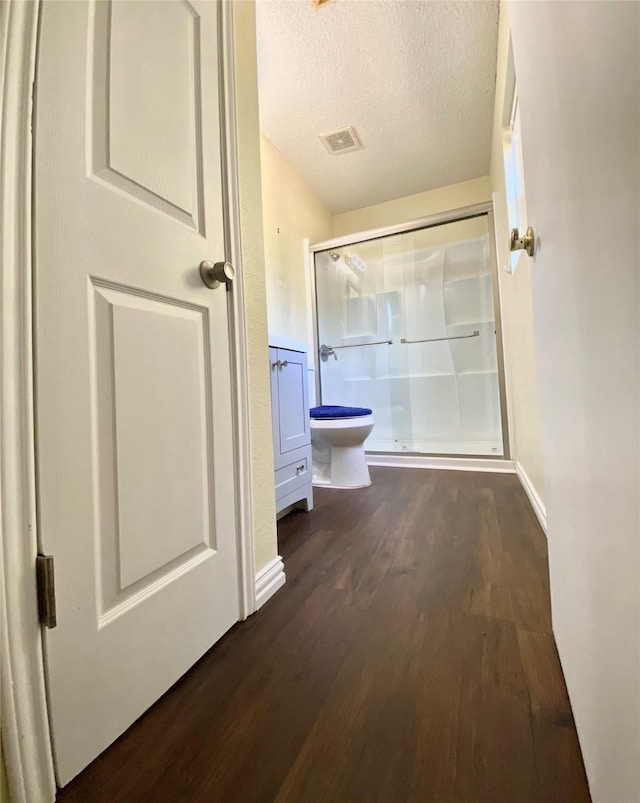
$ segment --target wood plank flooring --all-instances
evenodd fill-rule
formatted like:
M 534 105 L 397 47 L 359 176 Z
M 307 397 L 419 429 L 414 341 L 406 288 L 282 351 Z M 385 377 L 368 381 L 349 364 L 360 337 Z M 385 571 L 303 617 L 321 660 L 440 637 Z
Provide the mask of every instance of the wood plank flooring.
M 590 800 L 574 723 L 551 630 L 546 540 L 515 475 L 462 472 L 375 468 L 371 488 L 352 491 L 315 490 L 316 508 L 311 514 L 296 511 L 279 523 L 279 546 L 288 579 L 284 588 L 247 622 L 239 624 L 122 737 L 58 795 L 60 803 L 428 803 L 500 803 L 577 803 Z

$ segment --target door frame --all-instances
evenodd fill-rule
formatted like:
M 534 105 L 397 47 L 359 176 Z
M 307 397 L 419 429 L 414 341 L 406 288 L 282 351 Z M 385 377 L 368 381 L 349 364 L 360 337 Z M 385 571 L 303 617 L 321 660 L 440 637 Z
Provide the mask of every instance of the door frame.
M 3 510 L 0 520 L 0 688 L 2 707 L 2 741 L 10 790 L 14 803 L 42 803 L 55 800 L 56 790 L 51 736 L 49 726 L 42 629 L 38 622 L 35 559 L 39 545 L 36 511 L 36 472 L 34 398 L 32 263 L 32 97 L 35 78 L 40 3 L 4 0 L 0 22 L 0 216 L 1 341 L 0 422 L 0 502 Z M 222 74 L 220 107 L 223 148 L 222 156 L 225 221 L 225 257 L 238 269 L 232 290 L 230 318 L 234 420 L 234 462 L 237 526 L 240 620 L 245 619 L 256 610 L 251 481 L 247 351 L 239 208 L 233 36 L 233 3 L 219 3 L 219 49 Z

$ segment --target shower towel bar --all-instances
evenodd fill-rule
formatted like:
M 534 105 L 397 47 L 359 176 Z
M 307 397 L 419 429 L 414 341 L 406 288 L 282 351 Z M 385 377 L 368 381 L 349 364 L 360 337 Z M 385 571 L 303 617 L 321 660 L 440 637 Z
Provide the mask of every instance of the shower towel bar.
M 387 344 L 391 345 L 394 341 L 390 340 L 384 340 L 375 342 L 356 344 L 348 344 L 333 346 L 333 347 L 322 344 L 319 349 L 319 354 L 322 362 L 328 362 L 329 356 L 333 356 L 336 361 L 338 356 L 335 353 L 335 349 L 352 348 L 356 347 L 380 345 Z
M 356 344 L 349 344 L 334 346 L 329 346 L 324 347 L 331 350 L 338 349 L 359 347 L 366 346 L 370 346 L 387 344 L 391 345 L 394 342 L 391 340 L 385 340 L 381 341 L 371 342 L 366 343 Z
M 409 340 L 402 338 L 400 342 L 403 344 L 413 344 L 435 342 L 472 338 L 480 336 L 480 332 L 476 329 L 472 334 L 428 339 L 418 340 Z

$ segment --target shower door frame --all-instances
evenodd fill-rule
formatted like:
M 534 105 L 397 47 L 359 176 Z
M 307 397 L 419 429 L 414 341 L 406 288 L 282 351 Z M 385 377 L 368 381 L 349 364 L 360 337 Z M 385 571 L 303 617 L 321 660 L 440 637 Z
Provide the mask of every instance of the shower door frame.
M 490 201 L 444 211 L 402 223 L 342 236 L 309 245 L 308 260 L 310 298 L 312 315 L 310 340 L 313 344 L 313 364 L 315 371 L 315 383 L 316 403 L 321 403 L 321 390 L 315 260 L 316 253 L 395 235 L 484 216 L 487 215 L 492 284 L 492 296 L 494 311 L 501 424 L 503 445 L 503 455 L 488 455 L 450 454 L 422 452 L 408 452 L 372 451 L 367 453 L 374 455 L 395 455 L 456 458 L 477 458 L 500 461 L 511 460 L 503 345 L 502 328 L 493 203 Z

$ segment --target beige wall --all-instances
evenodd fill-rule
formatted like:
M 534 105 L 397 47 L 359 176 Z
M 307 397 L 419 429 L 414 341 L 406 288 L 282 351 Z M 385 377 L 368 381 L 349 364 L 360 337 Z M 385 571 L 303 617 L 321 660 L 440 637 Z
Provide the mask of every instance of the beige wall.
M 253 0 L 233 3 L 237 123 L 241 237 L 246 316 L 246 331 L 248 358 L 253 520 L 253 530 L 256 570 L 260 569 L 277 555 L 272 435 L 270 405 L 264 402 L 270 398 L 270 379 L 268 367 L 267 315 L 261 193 L 258 100 L 255 36 L 255 6 Z
M 333 234 L 333 215 L 268 139 L 261 133 L 262 192 L 269 333 L 306 342 L 308 338 L 309 328 L 307 296 L 307 263 L 303 243 L 304 238 L 316 242 L 331 238 Z
M 523 252 L 514 274 L 509 275 L 502 268 L 510 263 L 508 244 L 509 231 L 505 187 L 501 123 L 506 80 L 509 39 L 508 5 L 503 2 L 500 7 L 500 20 L 495 104 L 491 162 L 491 184 L 494 195 L 494 205 L 497 255 L 498 259 L 506 385 L 512 458 L 516 459 L 526 473 L 544 504 L 544 483 L 541 432 L 534 342 L 531 272 L 534 263 Z
M 396 199 L 382 203 L 339 214 L 334 217 L 334 233 L 336 237 L 386 226 L 398 224 L 444 211 L 491 200 L 491 186 L 489 177 L 485 176 L 468 181 Z

